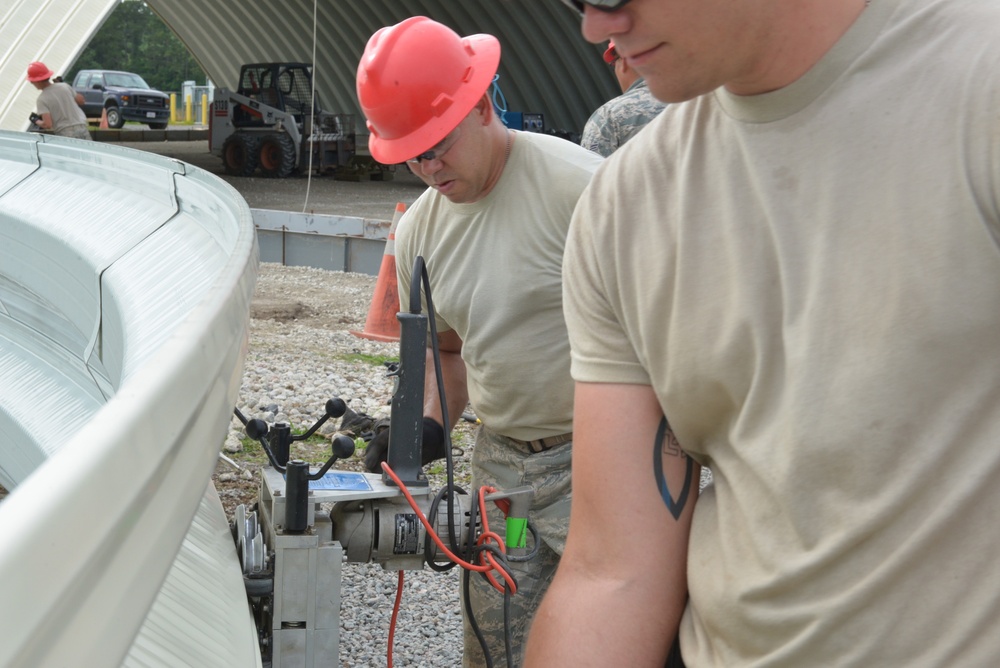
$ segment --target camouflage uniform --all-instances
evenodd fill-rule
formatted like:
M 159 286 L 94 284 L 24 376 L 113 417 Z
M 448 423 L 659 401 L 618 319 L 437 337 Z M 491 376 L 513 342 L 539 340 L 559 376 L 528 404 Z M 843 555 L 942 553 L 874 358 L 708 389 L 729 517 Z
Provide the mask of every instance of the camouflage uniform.
M 540 453 L 532 453 L 525 444 L 480 427 L 477 432 L 472 462 L 472 491 L 484 485 L 503 490 L 529 484 L 535 490 L 528 519 L 538 532 L 541 543 L 537 554 L 527 562 L 511 562 L 512 571 L 519 588 L 518 593 L 511 596 L 510 623 L 515 666 L 522 665 L 524 645 L 532 617 L 552 579 L 564 548 L 568 528 L 571 497 L 571 464 L 572 442 L 567 442 Z M 504 595 L 477 573 L 471 573 L 470 594 L 474 604 L 476 622 L 486 639 L 494 666 L 507 666 L 504 644 Z M 467 618 L 463 615 L 465 639 L 464 668 L 486 666 L 481 649 Z M 490 528 L 502 537 L 506 535 L 503 516 L 492 503 L 486 503 Z M 534 544 L 529 533 L 526 549 L 530 552 Z
M 644 80 L 640 77 L 623 94 L 607 102 L 595 111 L 585 125 L 581 140 L 582 146 L 605 157 L 609 156 L 661 112 L 666 105 L 653 97 Z

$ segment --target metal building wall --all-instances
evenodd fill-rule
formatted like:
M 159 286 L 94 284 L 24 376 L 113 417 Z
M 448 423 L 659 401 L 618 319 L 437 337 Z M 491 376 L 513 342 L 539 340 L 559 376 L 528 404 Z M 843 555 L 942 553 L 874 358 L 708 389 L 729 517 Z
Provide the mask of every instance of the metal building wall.
M 619 92 L 612 74 L 601 59 L 601 47 L 589 44 L 580 35 L 579 18 L 558 0 L 314 0 L 147 0 L 148 5 L 170 26 L 217 85 L 234 87 L 241 63 L 279 60 L 312 62 L 314 14 L 316 29 L 316 86 L 321 103 L 330 111 L 358 114 L 358 129 L 363 131 L 354 83 L 356 68 L 368 38 L 379 28 L 415 15 L 427 15 L 464 34 L 486 32 L 498 36 L 503 49 L 500 84 L 510 110 L 544 113 L 546 128 L 579 132 L 592 111 Z M 24 130 L 37 93 L 23 78 L 28 61 L 41 59 L 58 71 L 66 71 L 117 0 L 51 0 L 41 5 L 23 0 L 10 0 L 13 7 L 0 13 L 0 73 L 0 129 Z
M 542 112 L 548 128 L 579 132 L 592 111 L 619 92 L 613 76 L 601 58 L 601 48 L 586 42 L 580 34 L 579 18 L 558 0 L 318 0 L 316 7 L 316 76 L 320 100 L 330 111 L 360 113 L 355 94 L 355 72 L 368 38 L 378 29 L 415 15 L 426 15 L 445 24 L 464 35 L 483 31 L 497 36 L 502 46 L 499 84 L 511 111 Z M 234 87 L 241 62 L 280 60 L 312 61 L 314 3 L 309 0 L 261 0 L 251 3 L 229 0 L 202 2 L 191 0 L 148 0 L 150 6 L 172 27 L 216 84 Z

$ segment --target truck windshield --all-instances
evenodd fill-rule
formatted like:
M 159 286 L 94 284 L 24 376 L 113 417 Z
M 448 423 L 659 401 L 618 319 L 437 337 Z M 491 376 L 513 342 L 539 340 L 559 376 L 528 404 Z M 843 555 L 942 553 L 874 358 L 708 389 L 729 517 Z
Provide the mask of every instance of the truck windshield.
M 144 89 L 150 89 L 149 85 L 138 75 L 130 73 L 119 72 L 117 73 L 106 73 L 105 77 L 107 86 L 111 86 Z

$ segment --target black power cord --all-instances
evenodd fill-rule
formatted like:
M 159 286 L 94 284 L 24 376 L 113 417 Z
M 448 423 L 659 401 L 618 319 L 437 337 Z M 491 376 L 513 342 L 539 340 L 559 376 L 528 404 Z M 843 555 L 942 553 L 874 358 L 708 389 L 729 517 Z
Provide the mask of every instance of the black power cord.
M 443 499 L 447 501 L 448 542 L 451 550 L 471 562 L 484 551 L 490 551 L 501 568 L 510 578 L 516 590 L 516 582 L 507 561 L 526 561 L 535 556 L 538 550 L 538 536 L 535 528 L 529 521 L 528 526 L 534 540 L 533 550 L 530 554 L 520 557 L 509 557 L 497 546 L 492 544 L 479 546 L 475 544 L 476 528 L 479 524 L 477 503 L 470 504 L 466 545 L 460 547 L 455 524 L 455 494 L 468 494 L 454 483 L 454 469 L 449 417 L 439 349 L 431 288 L 424 258 L 416 256 L 411 276 L 409 303 L 410 313 L 421 313 L 420 287 L 426 297 L 432 354 L 444 429 L 447 483 L 434 498 L 428 513 L 428 522 L 433 526 L 436 519 L 438 506 Z M 492 668 L 493 660 L 471 607 L 470 592 L 470 570 L 463 573 L 463 597 L 467 619 L 482 649 L 487 668 Z M 505 581 L 504 590 L 504 626 L 506 657 L 508 668 L 513 668 L 510 609 L 511 585 Z M 455 563 L 439 564 L 433 561 L 430 541 L 425 541 L 425 561 L 433 571 L 446 571 L 453 567 Z

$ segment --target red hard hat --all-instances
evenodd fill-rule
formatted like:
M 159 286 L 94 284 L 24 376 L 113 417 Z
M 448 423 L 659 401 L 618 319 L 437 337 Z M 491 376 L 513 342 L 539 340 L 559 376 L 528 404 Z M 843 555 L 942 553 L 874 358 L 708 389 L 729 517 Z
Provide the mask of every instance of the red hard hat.
M 387 164 L 399 163 L 427 151 L 441 141 L 466 117 L 489 87 L 498 68 L 500 53 L 500 42 L 492 35 L 478 34 L 462 38 L 449 28 L 426 17 L 418 16 L 379 30 L 369 39 L 357 71 L 357 92 L 360 105 L 367 119 L 370 153 L 377 161 Z
M 31 82 L 36 82 L 50 79 L 55 76 L 55 73 L 47 67 L 44 63 L 36 61 L 29 64 L 27 71 L 27 80 Z

